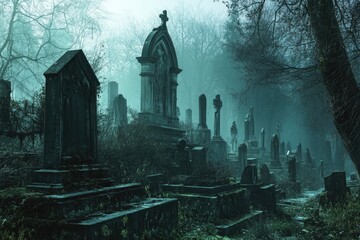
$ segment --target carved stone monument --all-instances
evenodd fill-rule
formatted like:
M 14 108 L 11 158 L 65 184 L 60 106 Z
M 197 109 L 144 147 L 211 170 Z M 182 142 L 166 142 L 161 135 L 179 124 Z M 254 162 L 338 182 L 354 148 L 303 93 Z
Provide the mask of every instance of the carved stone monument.
M 207 148 L 209 147 L 211 138 L 211 133 L 210 129 L 208 129 L 206 122 L 206 114 L 207 102 L 205 94 L 203 94 L 199 96 L 199 121 L 198 128 L 194 131 L 193 135 L 193 139 L 194 143 Z
M 215 109 L 214 120 L 214 135 L 210 143 L 209 152 L 209 161 L 213 163 L 227 164 L 227 144 L 222 138 L 220 134 L 220 111 L 222 107 L 222 102 L 218 93 L 213 101 L 213 104 Z
M 168 32 L 167 25 L 168 18 L 166 9 L 160 15 L 161 25 L 153 30 L 147 37 L 143 47 L 141 56 L 136 58 L 141 65 L 141 103 L 139 117 L 141 122 L 148 126 L 153 138 L 162 141 L 175 143 L 185 132 L 179 129 L 179 121 L 177 107 L 177 75 L 182 71 L 178 66 L 178 62 L 174 45 Z

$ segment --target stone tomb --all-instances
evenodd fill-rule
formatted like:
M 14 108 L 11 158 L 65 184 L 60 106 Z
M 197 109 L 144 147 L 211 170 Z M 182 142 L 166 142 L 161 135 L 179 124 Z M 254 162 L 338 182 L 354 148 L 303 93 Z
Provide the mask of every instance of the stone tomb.
M 97 160 L 97 115 L 96 106 L 97 88 L 99 83 L 82 50 L 76 50 L 67 52 L 45 72 L 46 82 L 44 149 L 43 169 L 33 171 L 33 182 L 27 189 L 44 193 L 40 197 L 28 199 L 24 204 L 27 212 L 25 217 L 45 236 L 39 236 L 39 239 L 85 239 L 133 239 L 137 236 L 142 236 L 145 231 L 151 229 L 161 230 L 159 226 L 167 226 L 162 230 L 169 232 L 176 226 L 177 212 L 177 201 L 173 199 L 145 199 L 146 194 L 144 186 L 137 183 L 118 185 L 114 185 L 105 168 L 101 167 Z M 123 221 L 124 217 L 128 219 L 125 227 Z M 126 232 L 127 236 L 123 236 L 122 231 Z M 35 225 L 40 222 L 44 224 Z M 107 231 L 103 231 L 105 227 Z
M 179 123 L 177 103 L 177 76 L 182 70 L 178 67 L 178 63 L 175 48 L 168 32 L 167 25 L 168 17 L 165 9 L 160 16 L 162 22 L 160 26 L 152 30 L 146 39 L 143 47 L 141 56 L 136 58 L 141 65 L 141 103 L 139 117 L 140 121 L 148 126 L 151 135 L 155 140 L 176 143 L 179 138 L 185 133 L 179 127 Z

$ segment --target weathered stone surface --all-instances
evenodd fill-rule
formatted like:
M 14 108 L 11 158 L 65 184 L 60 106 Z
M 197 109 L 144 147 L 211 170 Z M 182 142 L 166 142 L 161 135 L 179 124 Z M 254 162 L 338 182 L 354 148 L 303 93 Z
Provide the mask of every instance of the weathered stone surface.
M 256 165 L 247 165 L 244 170 L 242 174 L 240 183 L 243 184 L 254 184 L 258 183 L 258 180 L 257 169 Z
M 97 163 L 97 90 L 99 82 L 84 54 L 82 50 L 74 50 L 67 52 L 43 74 L 46 76 L 45 117 L 44 144 L 44 168 L 56 169 L 65 164 L 69 163 L 64 161 L 64 157 L 72 159 L 70 161 L 85 163 Z
M 142 51 L 141 57 L 137 57 L 138 62 L 141 64 L 141 96 L 140 119 L 147 124 L 154 124 L 177 128 L 179 125 L 179 121 L 177 113 L 177 76 L 182 70 L 178 67 L 178 63 L 175 49 L 165 23 L 159 27 L 154 29 L 146 38 Z

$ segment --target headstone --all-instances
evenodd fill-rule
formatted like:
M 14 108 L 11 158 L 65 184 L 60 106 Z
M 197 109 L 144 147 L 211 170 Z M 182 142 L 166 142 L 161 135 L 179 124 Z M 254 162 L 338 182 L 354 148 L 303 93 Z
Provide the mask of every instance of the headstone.
M 192 173 L 200 173 L 206 170 L 207 164 L 207 157 L 206 148 L 202 147 L 195 147 L 190 150 L 191 156 L 191 165 Z
M 190 168 L 190 158 L 189 151 L 186 150 L 187 143 L 186 142 L 184 139 L 180 139 L 177 145 L 177 150 L 175 156 L 176 162 L 178 163 L 179 167 L 179 173 L 187 175 L 191 173 Z
M 285 142 L 283 141 L 281 141 L 280 146 L 280 153 L 281 155 L 285 155 L 286 154 L 285 149 Z
M 206 122 L 206 116 L 207 102 L 205 94 L 203 94 L 199 96 L 199 122 L 198 129 L 208 129 Z
M 258 163 L 257 158 L 252 158 L 254 157 L 250 158 L 247 158 L 247 165 L 257 165 Z
M 345 172 L 341 171 L 337 171 L 333 172 L 328 176 L 324 178 L 325 188 L 325 190 L 330 200 L 335 201 L 340 199 L 344 197 L 348 191 L 346 180 Z
M 11 90 L 11 82 L 9 81 L 4 80 L 0 80 L 0 132 L 3 131 L 8 128 L 8 127 L 10 123 L 10 106 L 11 96 L 10 98 Z
M 215 109 L 214 122 L 214 137 L 221 137 L 220 134 L 220 111 L 222 107 L 222 102 L 218 93 L 215 98 L 214 100 L 213 98 L 213 104 Z
M 110 81 L 108 84 L 108 109 L 111 111 L 113 108 L 113 104 L 115 99 L 118 95 L 118 83 L 114 81 Z
M 296 183 L 296 159 L 293 155 L 288 162 L 288 171 L 289 181 L 292 182 Z
M 113 123 L 115 127 L 123 126 L 128 124 L 127 109 L 127 100 L 122 96 L 124 95 L 120 94 L 114 99 L 113 108 Z
M 74 50 L 67 52 L 43 74 L 46 76 L 45 105 L 45 118 L 44 141 L 44 168 L 57 169 L 63 165 L 68 165 L 75 161 L 76 164 L 97 163 L 97 90 L 99 82 L 84 54 L 82 50 Z
M 243 171 L 240 182 L 242 184 L 256 184 L 258 182 L 257 169 L 256 165 L 247 165 Z
M 247 113 L 245 120 L 244 121 L 244 142 L 246 142 L 250 140 L 250 122 L 248 117 L 249 117 Z
M 241 170 L 243 170 L 247 164 L 247 145 L 244 143 L 243 143 L 239 145 L 238 150 L 238 161 L 240 162 Z
M 260 167 L 260 180 L 263 184 L 267 185 L 272 183 L 271 175 L 269 169 L 266 164 L 262 164 Z
M 249 118 L 248 116 L 249 122 L 249 132 L 250 138 L 254 138 L 255 136 L 255 129 L 254 114 L 254 108 L 255 107 L 251 106 L 249 108 Z
M 238 130 L 236 126 L 236 122 L 234 120 L 233 122 L 230 130 L 231 134 L 231 144 L 232 144 L 231 146 L 232 152 L 236 152 L 237 144 L 237 138 Z
M 208 129 L 206 122 L 206 107 L 207 103 L 206 100 L 206 96 L 203 94 L 199 96 L 199 123 L 198 127 L 193 133 L 193 141 L 194 143 L 207 148 L 209 147 L 211 139 L 211 133 L 210 129 Z
M 305 155 L 305 162 L 308 166 L 312 166 L 313 164 L 313 160 L 310 153 L 309 149 L 307 147 Z
M 296 157 L 298 160 L 298 161 L 302 161 L 302 146 L 300 142 L 297 146 Z
M 191 128 L 192 126 L 192 110 L 190 109 L 186 109 L 185 116 L 185 124 L 186 126 Z
M 278 134 L 275 134 L 272 136 L 270 150 L 271 148 L 271 157 L 270 168 L 282 168 L 280 161 L 279 150 L 279 139 L 277 135 Z
M 264 150 L 265 148 L 265 130 L 266 129 L 262 128 L 261 133 L 261 149 Z
M 222 138 L 220 134 L 220 111 L 222 106 L 222 102 L 218 93 L 213 101 L 213 104 L 215 109 L 214 120 L 214 135 L 210 143 L 209 152 L 209 162 L 217 164 L 226 165 L 227 163 L 227 144 Z
M 141 64 L 141 94 L 140 119 L 145 123 L 177 128 L 179 125 L 179 120 L 177 114 L 177 88 L 178 84 L 177 79 L 178 74 L 182 71 L 178 66 L 178 62 L 174 45 L 168 32 L 166 22 L 169 17 L 165 17 L 162 25 L 153 29 L 146 39 L 143 47 L 141 57 L 137 57 L 138 62 Z M 163 12 L 162 16 L 166 16 L 166 11 Z

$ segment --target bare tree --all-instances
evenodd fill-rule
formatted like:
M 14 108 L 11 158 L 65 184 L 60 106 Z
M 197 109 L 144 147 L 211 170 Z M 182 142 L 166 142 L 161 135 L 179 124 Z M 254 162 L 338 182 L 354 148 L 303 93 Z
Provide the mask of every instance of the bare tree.
M 335 125 L 358 172 L 360 172 L 360 151 L 359 138 L 360 106 L 359 91 L 353 70 L 358 71 L 358 66 L 360 54 L 359 48 L 360 30 L 360 0 L 345 1 L 339 0 L 288 0 L 282 1 L 273 0 L 243 1 L 233 0 L 224 2 L 229 8 L 231 14 L 244 17 L 237 20 L 249 23 L 253 39 L 263 45 L 265 50 L 260 53 L 268 53 L 266 50 L 275 50 L 268 56 L 276 56 L 275 60 L 263 58 L 257 59 L 261 64 L 270 64 L 270 68 L 264 70 L 269 73 L 274 69 L 276 74 L 281 74 L 269 80 L 279 80 L 274 84 L 284 84 L 282 74 L 285 78 L 290 72 L 301 73 L 297 70 L 320 70 L 321 75 L 316 78 L 316 73 L 309 76 L 302 77 L 303 81 L 310 80 L 309 84 L 316 84 L 314 80 L 319 79 L 329 94 Z M 294 84 L 291 79 L 285 84 Z M 266 33 L 265 38 L 260 35 Z
M 60 54 L 69 49 L 75 47 L 82 47 L 86 40 L 94 36 L 99 29 L 98 19 L 92 16 L 97 16 L 99 1 L 95 0 L 86 1 L 84 0 L 77 1 L 65 0 L 43 1 L 19 0 L 0 0 L 1 9 L 0 10 L 0 32 L 0 79 L 4 79 L 15 81 L 26 90 L 28 86 L 24 82 L 32 80 L 42 81 L 42 73 Z

